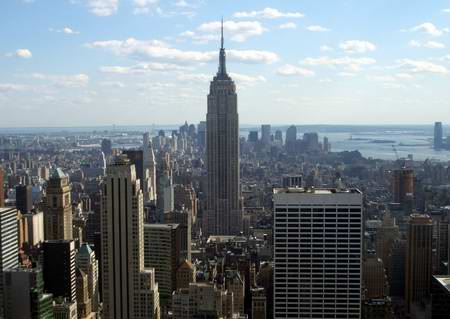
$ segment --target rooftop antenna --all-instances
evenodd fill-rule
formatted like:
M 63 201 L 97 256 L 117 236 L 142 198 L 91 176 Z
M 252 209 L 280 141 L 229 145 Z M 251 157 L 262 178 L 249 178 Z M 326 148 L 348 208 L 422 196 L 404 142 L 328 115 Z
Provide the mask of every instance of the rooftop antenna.
M 221 24 L 221 49 L 225 48 L 224 47 L 224 43 L 223 28 L 223 17 L 222 15 Z

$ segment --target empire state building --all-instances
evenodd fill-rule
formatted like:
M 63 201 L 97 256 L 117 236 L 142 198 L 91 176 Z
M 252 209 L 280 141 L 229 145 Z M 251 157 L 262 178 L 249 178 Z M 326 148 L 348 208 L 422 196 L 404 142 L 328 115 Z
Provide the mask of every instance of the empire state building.
M 218 71 L 210 85 L 210 90 L 207 99 L 206 144 L 207 168 L 207 205 L 203 220 L 203 234 L 208 235 L 237 235 L 242 229 L 242 209 L 240 203 L 240 180 L 239 147 L 239 118 L 237 110 L 237 97 L 235 84 L 226 71 L 226 57 L 223 36 L 223 22 L 222 20 L 221 47 L 219 57 L 219 66 Z

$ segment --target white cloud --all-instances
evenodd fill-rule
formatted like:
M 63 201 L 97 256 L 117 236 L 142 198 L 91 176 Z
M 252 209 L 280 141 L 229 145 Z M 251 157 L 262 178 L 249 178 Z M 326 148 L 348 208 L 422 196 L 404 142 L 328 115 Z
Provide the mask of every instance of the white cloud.
M 301 61 L 302 64 L 312 66 L 327 66 L 334 67 L 341 66 L 346 67 L 354 71 L 360 70 L 362 66 L 372 65 L 376 63 L 376 60 L 369 58 L 354 58 L 346 57 L 338 58 L 322 57 L 317 58 L 307 58 Z
M 312 25 L 305 28 L 309 31 L 314 32 L 327 32 L 331 30 L 329 29 L 319 25 Z
M 438 37 L 443 35 L 444 33 L 448 33 L 449 31 L 450 30 L 446 28 L 442 29 L 437 28 L 435 25 L 429 22 L 427 22 L 422 24 L 421 24 L 414 27 L 409 30 L 412 32 L 422 32 L 428 34 L 432 36 Z
M 231 41 L 242 42 L 246 41 L 249 37 L 261 35 L 262 33 L 266 31 L 259 22 L 255 21 L 243 21 L 239 22 L 231 21 L 225 21 L 223 25 L 225 33 L 231 35 Z M 221 27 L 221 21 L 214 21 L 212 22 L 204 23 L 198 27 L 198 32 L 210 33 L 215 34 L 217 37 L 220 33 Z
M 64 33 L 69 34 L 79 34 L 79 32 L 72 29 L 68 27 L 64 27 L 62 30 Z
M 189 7 L 189 5 L 186 1 L 182 0 L 178 0 L 174 5 L 178 7 Z
M 116 13 L 118 9 L 119 1 L 120 0 L 87 0 L 87 6 L 90 12 L 98 16 L 110 16 Z
M 450 13 L 450 9 L 443 9 L 442 11 L 445 13 Z
M 279 26 L 280 29 L 293 29 L 297 28 L 297 25 L 295 23 L 291 22 L 286 22 L 288 23 L 284 23 L 280 25 Z
M 273 52 L 268 51 L 252 50 L 227 50 L 227 57 L 230 61 L 234 61 L 246 63 L 257 63 L 270 64 L 275 62 L 279 60 L 279 58 L 277 54 Z
M 10 83 L 0 83 L 0 92 L 8 92 L 17 91 L 21 91 L 26 89 L 26 87 L 27 86 L 18 84 Z
M 440 65 L 427 61 L 423 60 L 402 59 L 398 61 L 399 65 L 399 67 L 406 69 L 410 72 L 417 73 L 427 73 L 444 74 L 448 74 L 449 70 L 444 66 Z
M 71 35 L 79 34 L 80 32 L 73 29 L 69 27 L 65 27 L 61 29 L 56 29 L 50 28 L 49 31 L 52 32 L 63 33 Z
M 240 85 L 251 86 L 253 86 L 259 83 L 263 83 L 267 81 L 263 76 L 252 76 L 236 73 L 229 73 L 230 77 L 234 80 Z
M 208 43 L 208 42 L 217 40 L 217 35 L 211 34 L 198 34 L 192 31 L 188 31 L 185 31 L 179 34 L 180 37 L 184 38 L 188 38 L 192 39 L 194 43 L 201 44 L 203 44 Z
M 100 83 L 103 86 L 107 87 L 120 88 L 124 88 L 125 86 L 126 85 L 122 82 L 118 81 L 104 81 Z
M 372 43 L 367 41 L 354 40 L 350 40 L 348 41 L 342 42 L 339 46 L 341 49 L 348 53 L 363 53 L 367 52 L 374 51 L 376 50 L 376 46 Z
M 293 65 L 287 64 L 277 69 L 277 74 L 285 76 L 291 76 L 295 75 L 302 76 L 313 76 L 315 75 L 314 71 L 299 67 Z
M 5 55 L 9 57 L 13 56 L 17 56 L 16 57 L 28 59 L 32 57 L 32 54 L 30 50 L 26 49 L 19 49 L 14 53 L 9 53 Z
M 141 63 L 136 65 L 130 66 L 104 66 L 100 67 L 100 71 L 104 73 L 127 74 L 142 74 L 149 73 L 157 71 L 163 72 L 168 71 L 172 71 L 187 70 L 190 68 L 180 66 L 175 64 L 161 63 L 157 63 L 153 62 L 151 63 Z
M 356 73 L 350 72 L 340 72 L 339 71 L 338 76 L 343 77 L 355 77 L 356 75 Z
M 443 49 L 446 47 L 444 43 L 434 41 L 430 41 L 423 43 L 420 42 L 415 40 L 411 40 L 409 43 L 409 46 L 418 48 L 422 47 L 432 49 Z
M 334 49 L 331 47 L 326 45 L 322 45 L 320 48 L 320 51 L 323 52 L 333 51 Z
M 46 81 L 53 85 L 60 87 L 72 88 L 85 87 L 89 84 L 89 78 L 87 74 L 64 75 L 51 75 L 39 73 L 32 74 L 32 78 L 39 80 Z
M 134 0 L 133 5 L 134 3 L 134 14 L 145 14 L 150 13 L 157 9 L 157 6 L 159 2 L 159 0 Z
M 90 48 L 99 48 L 108 50 L 119 56 L 131 56 L 139 59 L 144 58 L 153 58 L 170 61 L 174 61 L 186 63 L 189 62 L 208 62 L 217 60 L 217 51 L 185 51 L 170 47 L 169 45 L 161 41 L 156 40 L 146 41 L 142 41 L 131 38 L 124 41 L 117 40 L 103 41 L 97 41 L 86 45 Z M 278 60 L 278 54 L 268 51 L 246 50 L 229 50 L 227 53 L 228 60 L 233 61 L 247 63 L 272 63 Z
M 304 17 L 304 14 L 300 12 L 282 12 L 276 9 L 268 7 L 260 11 L 240 12 L 236 12 L 233 16 L 237 18 L 255 18 L 265 19 L 288 18 L 300 18 Z

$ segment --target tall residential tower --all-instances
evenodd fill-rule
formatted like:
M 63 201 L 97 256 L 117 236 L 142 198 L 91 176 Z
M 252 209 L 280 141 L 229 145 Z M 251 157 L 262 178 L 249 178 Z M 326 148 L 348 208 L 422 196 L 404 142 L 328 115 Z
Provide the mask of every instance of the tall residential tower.
M 226 71 L 226 58 L 223 37 L 223 22 L 218 72 L 211 83 L 207 103 L 207 114 L 206 147 L 208 176 L 207 181 L 207 209 L 203 218 L 203 232 L 207 235 L 215 234 L 219 235 L 238 234 L 242 228 L 242 211 L 240 203 L 240 175 L 239 152 L 239 118 L 237 110 L 237 101 L 236 86 Z

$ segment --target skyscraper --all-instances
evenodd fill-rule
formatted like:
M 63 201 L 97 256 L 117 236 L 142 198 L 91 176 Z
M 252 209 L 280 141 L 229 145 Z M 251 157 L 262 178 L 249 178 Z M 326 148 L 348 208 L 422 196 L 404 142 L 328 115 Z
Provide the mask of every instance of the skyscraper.
M 274 318 L 309 318 L 360 318 L 361 288 L 362 226 L 362 193 L 356 189 L 320 189 L 285 188 L 274 190 L 274 278 Z
M 207 168 L 207 206 L 203 219 L 204 224 L 203 230 L 206 235 L 214 234 L 218 235 L 237 234 L 242 230 L 242 210 L 240 206 L 240 171 L 239 148 L 239 118 L 237 110 L 237 100 L 236 87 L 226 70 L 226 58 L 223 37 L 223 25 L 222 28 L 221 47 L 219 57 L 219 69 L 211 84 L 207 102 Z
M 438 150 L 442 149 L 443 145 L 443 131 L 442 122 L 435 122 L 434 127 L 434 149 Z
M 0 207 L 4 207 L 5 205 L 4 187 L 4 178 L 5 174 L 3 169 L 4 168 L 0 167 Z
M 108 319 L 151 318 L 159 318 L 159 300 L 158 285 L 154 279 L 154 269 L 144 269 L 144 262 L 143 198 L 136 175 L 135 167 L 124 154 L 114 159 L 107 168 L 107 172 L 104 182 L 102 197 L 101 222 L 102 284 L 103 316 Z
M 432 274 L 432 256 L 433 234 L 433 223 L 431 217 L 426 214 L 411 214 L 408 226 L 408 231 L 405 274 L 405 301 L 408 312 L 413 304 L 420 304 L 426 301 L 430 297 Z
M 33 208 L 32 195 L 32 186 L 30 185 L 19 185 L 15 187 L 16 193 L 16 208 L 23 214 L 29 213 L 32 209 Z
M 25 268 L 14 268 L 5 271 L 5 318 L 38 319 L 46 319 L 53 318 L 53 313 L 52 304 L 53 298 L 52 294 L 44 293 L 44 283 L 42 270 L 38 268 L 29 269 Z
M 97 312 L 98 310 L 99 297 L 98 276 L 99 278 L 98 269 L 98 262 L 95 256 L 95 252 L 91 249 L 89 245 L 85 243 L 80 248 L 76 256 L 76 267 L 81 270 L 86 274 L 88 283 L 88 294 L 91 301 L 92 307 L 92 311 Z
M 56 240 L 61 239 L 68 240 L 72 240 L 72 216 L 71 193 L 71 188 L 69 182 L 69 177 L 59 168 L 53 168 L 51 172 L 50 178 L 47 184 L 46 193 L 46 199 L 44 211 L 44 227 L 45 239 L 50 240 Z
M 76 253 L 75 246 L 75 242 L 71 240 L 50 240 L 43 243 L 43 272 L 45 291 L 53 294 L 54 298 L 62 297 L 72 302 L 76 302 L 76 278 L 75 257 Z
M 176 276 L 179 264 L 180 250 L 180 236 L 178 224 L 144 224 L 144 264 L 146 268 L 155 268 L 155 279 L 158 283 L 159 287 L 161 303 L 161 308 L 165 310 L 166 308 L 171 306 L 171 301 L 172 293 L 176 288 Z
M 263 124 L 261 127 L 261 140 L 264 145 L 268 145 L 270 143 L 271 127 L 269 124 Z
M 3 272 L 6 270 L 18 267 L 18 248 L 19 242 L 17 224 L 17 210 L 14 208 L 0 208 L 0 317 L 3 317 L 4 313 L 4 287 Z
M 408 204 L 412 204 L 414 197 L 414 170 L 409 168 L 403 168 L 399 169 L 394 169 L 392 177 L 392 193 L 394 202 L 399 203 L 403 205 Z
M 154 200 L 156 200 L 156 162 L 152 144 L 148 133 L 143 134 L 143 144 L 144 168 L 144 172 L 146 176 L 146 181 L 145 190 L 149 193 L 147 194 L 144 193 L 144 202 Z

